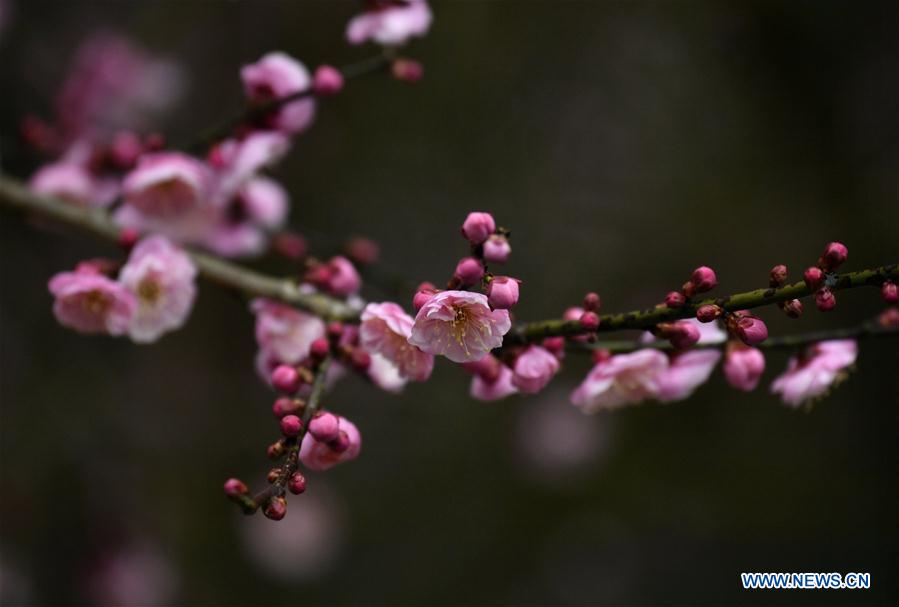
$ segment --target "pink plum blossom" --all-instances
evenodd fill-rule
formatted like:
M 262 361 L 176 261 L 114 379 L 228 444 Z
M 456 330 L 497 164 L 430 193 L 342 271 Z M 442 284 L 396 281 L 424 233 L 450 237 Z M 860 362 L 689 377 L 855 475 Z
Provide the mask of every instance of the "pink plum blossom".
M 128 260 L 121 270 L 119 277 L 121 284 L 136 297 L 138 305 L 128 330 L 129 336 L 136 342 L 147 343 L 157 340 L 162 334 L 181 327 L 185 322 L 191 310 L 196 293 L 195 281 L 197 270 L 189 256 L 163 236 L 153 235 L 139 242 L 132 251 Z
M 205 202 L 209 193 L 210 175 L 205 165 L 194 158 L 178 152 L 161 152 L 141 157 L 135 169 L 128 173 L 123 182 L 123 194 L 125 202 L 145 216 L 163 219 L 180 216 Z
M 287 192 L 278 182 L 266 177 L 255 177 L 247 182 L 222 211 L 221 217 L 204 242 L 205 246 L 215 252 L 226 257 L 250 255 L 256 255 L 264 251 L 270 232 L 282 226 L 286 219 L 289 204 Z
M 121 285 L 87 266 L 83 266 L 77 271 L 56 274 L 48 283 L 49 292 L 55 297 L 53 312 L 60 324 L 83 333 L 107 333 L 111 335 L 120 335 L 128 331 L 137 306 L 136 298 Z
M 346 436 L 346 443 L 336 448 L 335 441 L 326 443 L 317 441 L 309 432 L 304 437 L 301 445 L 299 457 L 302 463 L 308 470 L 323 471 L 339 463 L 355 459 L 361 450 L 361 436 L 355 425 L 344 417 L 337 416 L 339 423 L 339 433 Z M 341 451 L 341 447 L 347 447 Z
M 521 392 L 531 394 L 537 393 L 545 387 L 559 369 L 560 365 L 556 357 L 547 350 L 539 346 L 531 345 L 515 359 L 512 382 Z
M 254 64 L 246 65 L 241 69 L 241 77 L 247 97 L 254 102 L 261 103 L 285 97 L 309 89 L 312 85 L 312 76 L 302 63 L 282 52 L 272 52 L 267 54 Z M 315 111 L 315 101 L 308 97 L 288 103 L 280 108 L 271 116 L 270 124 L 273 128 L 288 133 L 297 133 L 307 128 L 313 120 Z
M 29 183 L 30 189 L 39 194 L 56 197 L 80 206 L 95 207 L 105 207 L 110 205 L 115 199 L 118 189 L 113 180 L 101 180 L 94 175 L 82 164 L 64 160 L 42 166 L 32 177 Z
M 326 330 L 325 323 L 319 318 L 298 310 L 290 306 L 269 299 L 255 299 L 251 304 L 251 310 L 256 314 L 256 338 L 260 351 L 260 357 L 280 363 L 295 364 L 300 362 L 308 356 L 310 347 L 314 340 L 324 337 Z M 266 378 L 271 370 L 265 373 Z
M 511 328 L 511 320 L 507 310 L 491 310 L 485 295 L 473 292 L 449 290 L 437 293 L 421 307 L 415 318 L 409 342 L 427 353 L 445 356 L 454 362 L 469 362 L 479 360 L 493 349 L 502 345 L 502 338 Z
M 795 407 L 826 393 L 831 386 L 845 377 L 845 369 L 855 362 L 857 355 L 857 344 L 856 340 L 833 340 L 819 342 L 807 348 L 799 355 L 790 358 L 787 371 L 777 378 L 771 386 L 772 393 L 780 393 L 784 402 Z
M 276 163 L 289 151 L 290 141 L 286 135 L 275 131 L 255 131 L 241 139 L 229 139 L 217 145 L 210 157 L 210 163 L 216 171 L 214 199 L 221 204 L 227 203 L 249 180 L 258 175 L 261 170 Z
M 470 393 L 473 398 L 483 401 L 494 401 L 503 399 L 518 392 L 518 388 L 513 384 L 513 371 L 508 367 L 504 365 L 499 365 L 498 377 L 490 379 L 476 373 L 471 381 Z
M 388 46 L 396 46 L 404 44 L 412 37 L 420 37 L 426 35 L 432 20 L 432 14 L 426 0 L 404 0 L 400 2 L 386 2 L 376 3 L 375 7 L 355 17 L 348 23 L 346 34 L 348 41 L 352 44 L 360 44 L 370 40 L 378 44 Z
M 362 312 L 359 333 L 361 345 L 371 352 L 379 354 L 395 365 L 401 376 L 417 381 L 424 381 L 429 378 L 433 369 L 434 356 L 424 352 L 409 342 L 414 321 L 399 305 L 390 302 L 368 304 Z
M 377 387 L 388 392 L 398 393 L 402 391 L 409 379 L 402 375 L 398 367 L 390 360 L 386 357 L 377 353 L 371 354 L 370 363 L 366 371 L 369 378 Z
M 329 278 L 324 286 L 331 294 L 339 296 L 345 296 L 352 295 L 358 292 L 361 287 L 361 279 L 355 267 L 350 260 L 342 256 L 335 256 L 328 261 L 327 266 L 329 273 Z
M 699 349 L 683 352 L 673 353 L 669 359 L 669 365 L 656 378 L 658 392 L 655 398 L 662 402 L 669 402 L 682 400 L 688 398 L 695 390 L 699 386 L 706 382 L 717 364 L 721 357 L 721 352 L 715 349 Z
M 765 358 L 762 352 L 756 348 L 746 347 L 736 341 L 728 345 L 723 366 L 724 375 L 729 385 L 737 389 L 748 392 L 755 389 L 765 368 Z
M 503 276 L 496 276 L 489 283 L 487 292 L 489 304 L 495 309 L 509 309 L 516 305 L 519 299 L 519 280 L 514 278 Z
M 483 244 L 483 255 L 485 260 L 489 263 L 493 263 L 502 264 L 507 262 L 511 254 L 511 247 L 506 236 L 499 234 L 492 234 Z
M 636 404 L 648 398 L 655 398 L 659 392 L 659 375 L 668 368 L 669 362 L 666 355 L 656 349 L 644 349 L 632 353 L 616 355 L 597 363 L 577 389 L 571 395 L 572 403 L 587 413 L 592 413 L 602 409 L 614 409 L 629 404 Z

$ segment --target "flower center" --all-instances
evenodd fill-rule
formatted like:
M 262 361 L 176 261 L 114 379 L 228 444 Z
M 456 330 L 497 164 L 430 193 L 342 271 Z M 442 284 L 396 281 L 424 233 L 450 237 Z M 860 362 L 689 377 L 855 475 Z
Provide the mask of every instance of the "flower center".
M 161 289 L 158 282 L 148 277 L 140 282 L 137 288 L 137 293 L 142 301 L 151 304 L 155 303 L 161 294 Z
M 110 304 L 110 300 L 106 293 L 98 290 L 93 290 L 86 294 L 85 296 L 81 301 L 82 309 L 89 314 L 96 316 L 103 316 L 108 309 Z

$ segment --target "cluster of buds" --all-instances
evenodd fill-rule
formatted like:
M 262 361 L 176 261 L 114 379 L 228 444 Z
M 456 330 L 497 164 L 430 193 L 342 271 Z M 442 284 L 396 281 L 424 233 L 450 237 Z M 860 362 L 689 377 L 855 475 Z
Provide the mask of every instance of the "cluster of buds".
M 818 260 L 816 266 L 811 266 L 805 270 L 803 278 L 808 288 L 814 292 L 814 298 L 816 305 L 820 311 L 825 312 L 834 309 L 836 305 L 836 299 L 831 289 L 834 284 L 834 272 L 848 258 L 848 249 L 844 244 L 837 242 L 832 242 L 827 244 L 824 251 Z
M 562 317 L 565 321 L 578 323 L 578 328 L 582 333 L 568 338 L 576 342 L 585 342 L 594 341 L 601 322 L 599 312 L 601 305 L 601 298 L 596 292 L 588 292 L 584 297 L 580 306 L 573 306 L 566 309 Z M 554 351 L 564 349 L 564 341 L 555 341 L 555 338 L 547 338 L 544 342 L 544 346 Z
M 361 278 L 354 264 L 344 256 L 335 256 L 326 262 L 322 262 L 314 258 L 306 259 L 306 270 L 303 276 L 303 281 L 332 295 L 339 297 L 345 297 L 356 294 L 361 288 Z
M 778 264 L 771 269 L 769 275 L 769 286 L 773 289 L 781 288 L 785 285 L 788 277 L 788 270 L 786 265 L 782 264 Z M 789 317 L 795 319 L 801 317 L 803 310 L 803 303 L 798 299 L 793 299 L 787 301 L 778 303 L 778 307 Z

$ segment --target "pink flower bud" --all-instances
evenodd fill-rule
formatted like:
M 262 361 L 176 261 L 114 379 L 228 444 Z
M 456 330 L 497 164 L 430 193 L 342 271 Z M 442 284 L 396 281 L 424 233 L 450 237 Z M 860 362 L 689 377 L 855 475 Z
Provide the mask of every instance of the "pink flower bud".
M 717 278 L 715 272 L 710 268 L 706 266 L 702 266 L 693 271 L 690 282 L 694 285 L 694 292 L 698 293 L 708 291 L 714 288 L 717 284 Z
M 565 342 L 565 338 L 558 336 L 545 338 L 542 343 L 542 345 L 545 349 L 549 351 L 558 357 L 564 352 Z
M 353 237 L 345 246 L 345 250 L 347 255 L 354 263 L 366 266 L 376 264 L 380 256 L 380 247 L 376 242 L 370 239 L 362 237 Z
M 730 385 L 742 391 L 750 391 L 755 389 L 765 368 L 765 358 L 760 350 L 743 346 L 737 342 L 731 342 L 728 347 L 723 366 L 724 375 Z
M 276 460 L 283 456 L 285 452 L 285 446 L 283 440 L 279 440 L 272 444 L 267 447 L 266 453 L 268 458 L 272 460 Z
M 302 430 L 303 425 L 301 419 L 295 415 L 285 415 L 280 421 L 281 432 L 287 437 L 296 437 Z
M 599 310 L 601 305 L 601 298 L 596 292 L 590 292 L 585 295 L 583 302 L 583 310 L 588 311 L 595 312 Z
M 296 414 L 301 411 L 304 407 L 303 401 L 286 397 L 279 397 L 273 405 L 272 410 L 275 417 L 279 419 L 290 414 Z
M 318 338 L 313 340 L 310 346 L 310 357 L 315 361 L 320 361 L 327 357 L 330 351 L 330 345 L 326 338 Z
M 413 298 L 413 309 L 417 312 L 438 292 L 434 285 L 428 282 L 420 284 Z
M 143 153 L 143 146 L 136 134 L 130 131 L 122 131 L 115 134 L 109 146 L 109 162 L 117 169 L 123 171 L 128 171 L 134 167 L 138 158 Z
M 272 520 L 282 520 L 286 514 L 287 505 L 285 498 L 278 496 L 280 497 L 274 497 L 270 499 L 263 512 L 266 517 Z
M 394 60 L 391 66 L 391 72 L 394 78 L 403 82 L 414 84 L 418 82 L 422 79 L 424 70 L 423 66 L 420 62 L 410 59 L 400 58 Z
M 225 494 L 229 497 L 236 497 L 241 495 L 245 495 L 249 492 L 247 487 L 241 480 L 234 478 L 229 478 L 224 484 L 224 488 Z
M 297 495 L 304 493 L 306 489 L 307 482 L 305 477 L 299 472 L 295 472 L 288 481 L 288 489 L 292 494 Z
M 877 318 L 878 322 L 882 327 L 889 328 L 895 328 L 899 327 L 899 309 L 892 307 L 887 309 Z
M 341 72 L 336 68 L 329 65 L 321 65 L 316 69 L 313 79 L 313 89 L 316 95 L 325 96 L 333 95 L 341 91 L 344 85 L 344 78 Z
M 545 387 L 560 368 L 559 360 L 549 352 L 541 347 L 531 345 L 516 358 L 514 365 L 512 382 L 521 392 L 531 394 L 537 393 Z
M 899 289 L 896 284 L 889 280 L 887 280 L 882 284 L 881 294 L 882 298 L 886 303 L 893 304 L 899 302 Z
M 272 248 L 278 254 L 288 259 L 295 260 L 299 260 L 305 257 L 308 251 L 308 244 L 305 239 L 301 235 L 290 232 L 281 232 L 274 237 L 272 241 Z
M 696 315 L 697 320 L 703 323 L 708 323 L 713 321 L 720 317 L 723 313 L 723 310 L 720 306 L 712 304 L 706 304 L 698 308 Z
M 288 394 L 292 394 L 298 391 L 301 384 L 301 380 L 298 372 L 294 367 L 287 365 L 279 365 L 273 371 L 271 375 L 271 382 L 273 387 L 280 392 Z
M 820 311 L 825 312 L 833 310 L 836 305 L 836 300 L 831 290 L 826 287 L 823 287 L 816 292 L 814 297 L 816 305 Z
M 473 257 L 467 257 L 460 260 L 454 273 L 454 277 L 463 285 L 469 286 L 477 284 L 483 279 L 485 271 L 481 261 Z
M 804 273 L 804 279 L 805 283 L 810 290 L 817 290 L 822 286 L 824 278 L 824 273 L 819 267 L 808 267 Z
M 494 219 L 490 213 L 482 212 L 470 212 L 462 226 L 462 234 L 471 244 L 476 245 L 483 244 L 496 229 L 496 225 Z
M 685 303 L 686 299 L 682 293 L 678 291 L 671 291 L 666 295 L 665 300 L 665 305 L 669 308 L 678 308 L 682 307 Z
M 798 299 L 794 299 L 783 303 L 781 307 L 785 314 L 790 318 L 799 318 L 802 314 L 803 310 L 803 306 L 802 302 Z
M 361 286 L 361 279 L 354 265 L 347 258 L 340 256 L 335 256 L 328 262 L 327 266 L 330 271 L 330 275 L 325 287 L 331 294 L 339 296 L 345 296 L 357 293 Z
M 750 346 L 755 346 L 765 341 L 768 336 L 768 331 L 766 325 L 760 318 L 750 316 L 737 317 L 735 330 L 738 337 L 746 344 Z
M 672 329 L 665 335 L 675 349 L 680 350 L 690 348 L 698 342 L 701 336 L 700 330 L 694 323 L 687 321 L 678 321 L 673 324 Z
M 489 282 L 487 294 L 490 307 L 494 309 L 510 309 L 518 302 L 519 296 L 519 281 L 514 278 L 503 276 L 496 276 Z
M 338 321 L 331 321 L 327 326 L 326 332 L 329 340 L 333 342 L 339 342 L 345 331 L 345 326 L 342 322 Z
M 587 331 L 596 331 L 600 325 L 600 317 L 594 312 L 590 311 L 586 311 L 580 316 L 579 321 L 582 328 Z
M 339 431 L 338 437 L 328 443 L 328 447 L 336 453 L 344 453 L 350 446 L 350 439 L 348 435 L 345 431 Z
M 367 370 L 371 364 L 371 355 L 366 351 L 358 347 L 352 349 L 350 356 L 350 362 L 353 368 L 358 371 L 363 372 Z
M 140 239 L 140 232 L 135 228 L 124 228 L 119 232 L 118 241 L 119 246 L 127 251 L 134 247 Z
M 309 424 L 308 431 L 316 441 L 321 442 L 328 443 L 338 438 L 339 434 L 339 418 L 330 412 L 320 412 L 310 420 Z
M 511 253 L 511 247 L 506 236 L 501 234 L 491 234 L 483 244 L 483 257 L 489 263 L 494 263 L 501 264 L 506 263 Z
M 782 286 L 785 284 L 787 277 L 787 266 L 780 264 L 773 267 L 770 272 L 769 285 L 773 288 L 777 288 Z
M 832 271 L 836 269 L 845 262 L 848 256 L 848 249 L 844 244 L 837 242 L 832 242 L 827 244 L 823 253 L 819 261 L 819 265 L 827 270 Z
M 479 377 L 487 383 L 492 383 L 498 379 L 502 370 L 502 364 L 497 358 L 490 354 L 488 354 L 477 361 L 461 363 L 462 367 L 467 371 Z

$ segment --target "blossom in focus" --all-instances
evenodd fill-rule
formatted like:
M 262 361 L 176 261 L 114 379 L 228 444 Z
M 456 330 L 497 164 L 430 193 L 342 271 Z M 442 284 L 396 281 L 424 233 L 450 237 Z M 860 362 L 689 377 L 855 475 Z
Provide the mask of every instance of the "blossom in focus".
M 729 385 L 743 391 L 751 391 L 755 389 L 765 368 L 765 357 L 759 349 L 745 346 L 737 342 L 733 342 L 728 345 L 723 366 L 724 375 Z
M 388 46 L 396 46 L 404 44 L 412 37 L 422 37 L 428 32 L 432 19 L 432 14 L 426 0 L 408 0 L 392 1 L 376 0 L 373 7 L 365 12 L 356 16 L 348 23 L 346 34 L 348 41 L 352 44 L 361 44 L 370 40 L 378 44 Z
M 613 356 L 596 364 L 581 384 L 571 395 L 572 403 L 587 413 L 592 413 L 602 409 L 614 409 L 629 404 L 636 404 L 648 398 L 655 398 L 659 392 L 659 375 L 668 368 L 669 362 L 666 355 L 656 349 L 644 349 L 632 353 Z
M 263 103 L 308 90 L 312 85 L 312 78 L 306 67 L 297 60 L 282 52 L 270 52 L 253 64 L 246 65 L 241 68 L 241 77 L 247 97 L 253 102 Z M 285 104 L 274 112 L 269 118 L 269 127 L 288 133 L 297 133 L 307 128 L 313 120 L 315 111 L 315 102 L 310 96 Z
M 415 318 L 408 342 L 427 353 L 445 356 L 454 362 L 469 362 L 479 360 L 493 349 L 502 345 L 502 338 L 511 328 L 511 320 L 507 310 L 490 310 L 486 295 L 465 291 L 448 290 L 437 293 L 421 307 Z
M 669 402 L 682 400 L 688 398 L 695 390 L 699 386 L 706 382 L 720 359 L 722 354 L 717 349 L 697 349 L 689 351 L 673 353 L 670 357 L 668 366 L 656 376 L 657 393 L 655 398 L 662 402 Z
M 355 459 L 361 450 L 361 436 L 355 425 L 344 417 L 338 416 L 338 431 L 341 438 L 328 442 L 319 442 L 309 432 L 304 436 L 301 446 L 299 456 L 303 465 L 310 470 L 321 471 L 330 468 L 339 463 Z
M 197 271 L 189 256 L 161 235 L 143 239 L 132 251 L 119 276 L 120 283 L 135 296 L 138 304 L 127 333 L 134 341 L 144 343 L 155 341 L 164 333 L 181 327 L 185 322 L 191 310 L 196 293 L 195 279 Z
M 272 300 L 259 298 L 251 301 L 251 309 L 256 316 L 256 327 L 255 331 L 257 343 L 260 349 L 260 356 L 279 363 L 294 364 L 301 362 L 308 356 L 310 347 L 314 340 L 324 337 L 326 330 L 325 323 L 319 318 L 296 309 L 292 307 Z
M 556 357 L 544 348 L 532 345 L 522 352 L 516 359 L 514 364 L 512 382 L 521 392 L 531 394 L 537 393 L 545 387 L 560 368 L 560 364 Z
M 49 292 L 55 297 L 53 312 L 60 324 L 83 333 L 106 333 L 112 335 L 120 335 L 128 331 L 137 306 L 136 298 L 121 285 L 88 266 L 83 265 L 76 271 L 56 274 L 48 283 Z
M 830 387 L 846 377 L 845 369 L 855 362 L 857 355 L 857 344 L 856 340 L 833 340 L 819 342 L 805 349 L 800 355 L 791 357 L 788 363 L 788 369 L 773 382 L 771 388 L 772 393 L 780 393 L 784 403 L 797 407 L 806 402 L 826 393 Z
M 411 335 L 414 321 L 399 305 L 390 302 L 368 304 L 362 312 L 359 332 L 360 342 L 363 347 L 371 352 L 379 354 L 395 365 L 402 376 L 417 381 L 425 381 L 430 377 L 434 363 L 434 355 L 426 353 L 408 341 Z

